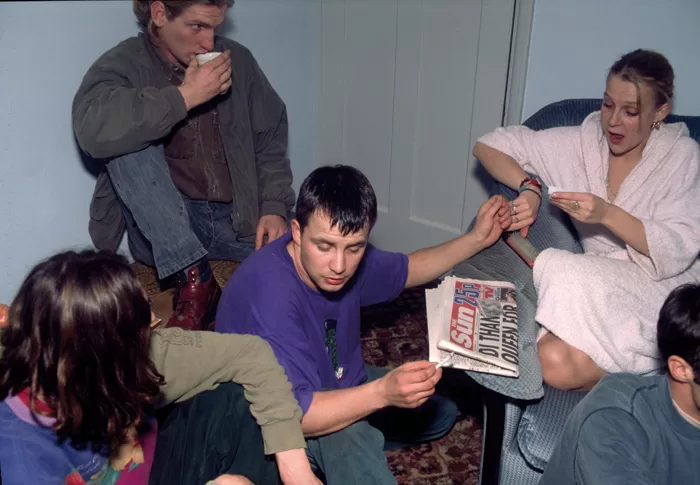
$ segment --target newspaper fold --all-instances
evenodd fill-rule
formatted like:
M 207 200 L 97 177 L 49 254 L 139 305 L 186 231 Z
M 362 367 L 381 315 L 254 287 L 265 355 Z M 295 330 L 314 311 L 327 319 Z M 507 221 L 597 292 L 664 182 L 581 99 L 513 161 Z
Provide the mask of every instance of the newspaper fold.
M 428 325 L 429 353 L 429 360 L 442 366 L 513 377 L 519 377 L 518 356 L 518 336 L 516 290 L 512 283 L 500 281 L 484 281 L 447 276 L 436 289 L 426 289 L 426 301 Z

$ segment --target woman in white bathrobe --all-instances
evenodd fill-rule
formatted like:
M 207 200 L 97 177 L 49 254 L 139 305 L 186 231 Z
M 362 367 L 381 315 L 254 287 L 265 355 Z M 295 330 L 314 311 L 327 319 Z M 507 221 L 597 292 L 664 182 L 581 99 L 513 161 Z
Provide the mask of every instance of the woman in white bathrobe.
M 543 194 L 537 180 L 529 177 L 526 171 L 537 174 L 544 184 L 561 189 L 550 196 L 553 204 L 570 215 L 581 239 L 584 255 L 555 249 L 545 249 L 535 261 L 533 277 L 538 296 L 536 319 L 544 328 L 537 346 L 545 383 L 561 389 L 589 389 L 607 372 L 647 372 L 659 368 L 655 336 L 658 313 L 669 292 L 684 282 L 700 282 L 700 150 L 683 123 L 664 124 L 673 94 L 673 70 L 664 55 L 639 49 L 622 57 L 610 70 L 601 110 L 588 116 L 580 126 L 555 128 L 536 132 L 522 126 L 501 128 L 479 139 L 473 153 L 496 180 L 520 192 L 503 219 L 510 219 L 509 231 L 520 230 L 524 237 L 537 216 Z

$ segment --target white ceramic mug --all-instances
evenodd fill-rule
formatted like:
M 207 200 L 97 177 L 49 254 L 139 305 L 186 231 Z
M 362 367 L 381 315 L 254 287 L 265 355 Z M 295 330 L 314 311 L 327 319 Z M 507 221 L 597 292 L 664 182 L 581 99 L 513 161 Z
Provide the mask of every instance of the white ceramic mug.
M 217 57 L 223 53 L 221 52 L 207 52 L 209 53 L 197 54 L 196 57 L 199 66 L 203 65 Z

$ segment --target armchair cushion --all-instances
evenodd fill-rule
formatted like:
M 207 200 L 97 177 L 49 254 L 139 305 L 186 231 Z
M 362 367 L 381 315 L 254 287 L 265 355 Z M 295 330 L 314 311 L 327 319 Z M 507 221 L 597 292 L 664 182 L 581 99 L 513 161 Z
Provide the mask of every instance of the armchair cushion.
M 568 416 L 581 399 L 585 396 L 587 392 L 564 391 L 544 385 L 544 398 L 535 404 L 528 405 L 525 409 L 520 422 L 517 438 L 519 450 L 529 465 L 542 472 L 550 458 L 558 441 Z

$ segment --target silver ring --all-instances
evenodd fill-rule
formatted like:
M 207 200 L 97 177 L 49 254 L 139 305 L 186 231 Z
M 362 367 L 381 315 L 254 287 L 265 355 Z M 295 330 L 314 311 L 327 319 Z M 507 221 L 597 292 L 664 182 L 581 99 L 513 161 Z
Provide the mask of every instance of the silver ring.
M 511 205 L 511 214 L 514 215 L 515 215 L 517 211 L 515 206 L 513 202 Z
M 578 201 L 573 201 L 571 204 L 571 208 L 573 211 L 577 211 L 580 209 L 580 205 Z

